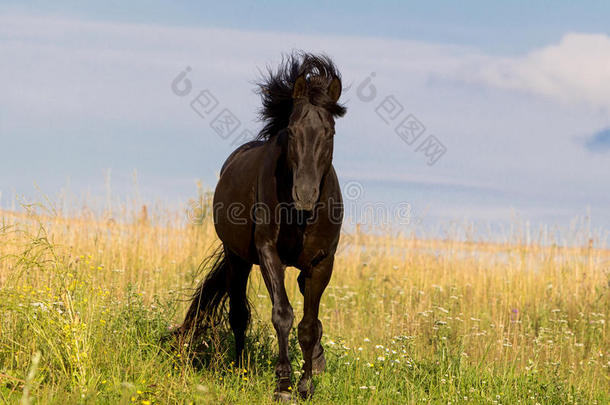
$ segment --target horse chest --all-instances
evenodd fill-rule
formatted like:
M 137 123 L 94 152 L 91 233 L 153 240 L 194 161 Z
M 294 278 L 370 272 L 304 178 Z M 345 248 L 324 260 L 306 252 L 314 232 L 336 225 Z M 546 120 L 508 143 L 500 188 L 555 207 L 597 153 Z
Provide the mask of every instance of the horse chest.
M 280 229 L 277 246 L 278 253 L 283 263 L 287 265 L 296 267 L 302 270 L 308 270 L 328 255 L 329 250 L 326 245 L 322 243 L 323 235 L 318 235 L 316 231 L 316 227 L 310 225 L 308 226 L 285 226 Z
M 302 251 L 306 237 L 306 225 L 290 224 L 281 224 L 277 241 L 277 248 L 279 256 L 285 264 L 291 265 L 295 263 Z

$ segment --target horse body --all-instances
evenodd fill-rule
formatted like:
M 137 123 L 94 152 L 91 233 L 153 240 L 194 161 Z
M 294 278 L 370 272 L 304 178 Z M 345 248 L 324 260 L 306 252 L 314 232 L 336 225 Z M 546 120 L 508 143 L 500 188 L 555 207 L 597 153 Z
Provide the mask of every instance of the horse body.
M 346 110 L 337 103 L 341 90 L 340 78 L 329 58 L 305 54 L 292 57 L 262 85 L 263 107 L 262 115 L 267 124 L 257 140 L 243 145 L 231 154 L 222 167 L 213 202 L 215 228 L 223 246 L 204 281 L 199 285 L 180 331 L 184 333 L 208 327 L 218 316 L 225 298 L 229 300 L 229 322 L 234 333 L 237 359 L 241 359 L 250 313 L 246 293 L 248 277 L 253 264 L 260 265 L 261 273 L 272 302 L 272 322 L 277 334 L 279 351 L 276 373 L 277 379 L 276 398 L 287 399 L 292 389 L 288 337 L 295 317 L 284 287 L 285 266 L 293 266 L 300 270 L 298 280 L 299 288 L 304 297 L 304 314 L 298 326 L 298 337 L 304 360 L 303 372 L 297 389 L 304 398 L 313 393 L 312 373 L 325 367 L 324 351 L 321 343 L 322 325 L 318 318 L 320 298 L 331 277 L 343 213 L 341 194 L 332 159 L 335 116 L 342 116 Z
M 293 206 L 294 201 L 291 194 L 292 180 L 289 176 L 281 175 L 287 171 L 282 166 L 282 144 L 253 141 L 238 148 L 224 163 L 213 199 L 215 229 L 225 248 L 233 252 L 241 258 L 254 264 L 260 265 L 257 244 L 268 240 L 274 242 L 279 257 L 283 264 L 308 272 L 313 264 L 327 256 L 334 254 L 338 240 L 343 211 L 341 195 L 337 176 L 332 165 L 322 180 L 314 219 L 313 214 L 298 212 Z

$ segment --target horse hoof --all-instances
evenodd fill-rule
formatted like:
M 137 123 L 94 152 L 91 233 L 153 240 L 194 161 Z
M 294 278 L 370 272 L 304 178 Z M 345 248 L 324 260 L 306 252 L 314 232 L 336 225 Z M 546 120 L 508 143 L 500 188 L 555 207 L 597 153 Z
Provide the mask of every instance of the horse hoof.
M 301 379 L 299 382 L 298 387 L 298 391 L 300 395 L 303 399 L 306 399 L 312 396 L 314 392 L 314 388 L 313 381 L 310 377 L 306 379 Z
M 279 402 L 288 402 L 292 400 L 292 393 L 287 391 L 275 391 L 274 394 L 274 401 Z

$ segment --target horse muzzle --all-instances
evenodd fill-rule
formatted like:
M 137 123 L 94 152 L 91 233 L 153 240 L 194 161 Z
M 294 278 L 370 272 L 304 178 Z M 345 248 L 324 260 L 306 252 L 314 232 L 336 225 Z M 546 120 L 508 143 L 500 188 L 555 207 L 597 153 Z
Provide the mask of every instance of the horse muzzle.
M 293 197 L 294 201 L 294 206 L 297 210 L 304 211 L 312 211 L 317 201 L 319 196 L 319 192 L 317 187 L 304 187 L 294 186 L 292 192 Z
M 295 201 L 294 204 L 294 206 L 297 210 L 302 211 L 312 211 L 315 205 L 315 203 L 313 202 L 307 202 L 299 201 Z

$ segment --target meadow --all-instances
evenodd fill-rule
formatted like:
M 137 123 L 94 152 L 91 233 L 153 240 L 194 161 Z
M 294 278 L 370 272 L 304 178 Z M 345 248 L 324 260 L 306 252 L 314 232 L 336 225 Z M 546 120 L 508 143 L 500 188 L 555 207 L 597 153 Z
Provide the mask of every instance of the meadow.
M 311 403 L 379 403 L 602 404 L 610 402 L 610 251 L 597 247 L 601 241 L 582 238 L 582 243 L 568 246 L 512 236 L 502 243 L 444 239 L 422 239 L 392 231 L 370 232 L 357 228 L 343 232 L 332 281 L 323 297 L 321 311 L 328 370 L 315 378 L 316 392 Z M 83 208 L 68 215 L 46 203 L 0 213 L 0 399 L 6 403 L 83 403 L 136 404 L 211 403 L 272 403 L 276 340 L 270 321 L 271 304 L 257 267 L 251 274 L 249 289 L 253 321 L 248 332 L 247 359 L 241 369 L 232 362 L 232 340 L 222 327 L 201 343 L 177 347 L 164 340 L 168 330 L 182 319 L 191 290 L 203 275 L 198 266 L 218 243 L 209 214 L 204 208 L 188 221 L 184 212 L 125 204 L 114 209 L 112 217 Z M 302 312 L 302 298 L 296 284 L 297 271 L 287 271 L 287 289 L 298 321 Z M 295 329 L 290 340 L 295 382 L 301 363 Z

